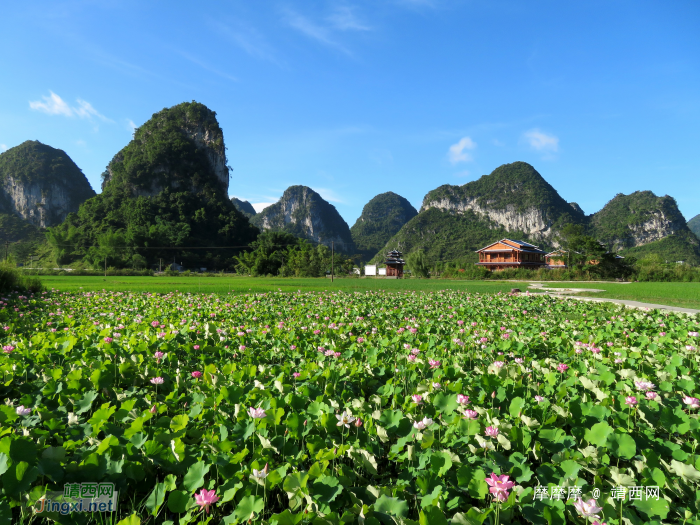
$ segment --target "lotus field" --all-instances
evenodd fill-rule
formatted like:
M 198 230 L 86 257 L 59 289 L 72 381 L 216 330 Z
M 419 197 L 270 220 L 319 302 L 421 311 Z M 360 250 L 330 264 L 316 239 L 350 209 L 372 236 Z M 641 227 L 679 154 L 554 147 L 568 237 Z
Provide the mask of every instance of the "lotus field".
M 2 299 L 0 371 L 0 523 L 196 523 L 473 525 L 482 523 L 591 524 L 700 523 L 700 440 L 698 367 L 699 319 L 684 315 L 625 309 L 616 306 L 558 300 L 539 295 L 475 294 L 453 291 L 427 293 L 327 292 L 219 295 L 124 293 L 52 293 L 24 297 L 14 293 Z M 110 512 L 82 512 L 72 504 L 48 504 L 49 495 L 113 483 L 119 505 Z

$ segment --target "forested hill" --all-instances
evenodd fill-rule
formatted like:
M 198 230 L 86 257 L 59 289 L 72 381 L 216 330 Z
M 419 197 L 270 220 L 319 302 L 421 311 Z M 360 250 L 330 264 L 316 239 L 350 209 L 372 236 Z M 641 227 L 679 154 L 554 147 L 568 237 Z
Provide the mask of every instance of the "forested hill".
M 673 198 L 669 196 L 656 196 L 652 191 L 639 191 L 628 195 L 618 194 L 602 209 L 590 217 L 590 223 L 593 235 L 613 250 L 623 255 L 627 254 L 641 257 L 649 253 L 658 253 L 664 260 L 689 262 L 695 264 L 700 263 L 700 241 L 690 229 Z
M 105 258 L 114 265 L 151 265 L 161 258 L 187 265 L 222 269 L 230 265 L 231 257 L 240 250 L 221 248 L 245 245 L 255 239 L 258 231 L 236 208 L 227 195 L 229 177 L 223 134 L 214 113 L 201 103 L 191 102 L 164 109 L 156 114 L 136 131 L 130 143 L 114 156 L 103 175 L 103 192 L 82 204 L 76 214 L 70 214 L 64 223 L 51 229 L 48 236 L 56 251 L 59 262 L 63 263 L 80 258 L 95 263 Z M 198 247 L 216 247 L 208 250 L 183 248 Z
M 364 206 L 362 213 L 350 230 L 356 249 L 362 256 L 364 260 L 370 260 L 401 228 L 405 224 L 418 213 L 408 200 L 392 192 L 386 192 L 376 196 Z
M 242 200 L 232 196 L 231 201 L 238 210 L 246 216 L 250 218 L 256 214 L 255 210 L 250 202 L 246 200 Z
M 68 213 L 77 211 L 81 203 L 96 194 L 84 174 L 65 152 L 37 141 L 27 141 L 0 154 L 0 213 L 12 215 L 37 228 L 43 228 L 59 224 L 64 220 Z M 23 227 L 17 222 L 12 235 L 2 232 L 6 238 L 25 236 L 22 231 L 33 231 Z M 11 218 L 3 222 L 16 223 Z
M 694 217 L 690 220 L 689 220 L 687 224 L 689 228 L 696 236 L 700 238 L 700 214 Z
M 297 185 L 287 188 L 279 201 L 252 217 L 251 222 L 262 230 L 289 232 L 297 236 L 330 246 L 332 241 L 335 245 L 336 249 L 348 253 L 354 253 L 355 249 L 349 227 L 333 205 L 324 200 L 318 193 L 306 186 Z

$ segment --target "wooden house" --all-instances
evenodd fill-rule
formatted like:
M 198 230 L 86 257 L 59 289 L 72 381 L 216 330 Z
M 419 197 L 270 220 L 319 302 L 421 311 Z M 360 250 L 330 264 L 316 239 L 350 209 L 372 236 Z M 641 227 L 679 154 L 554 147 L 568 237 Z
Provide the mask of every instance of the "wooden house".
M 403 268 L 406 262 L 401 258 L 403 253 L 396 250 L 393 250 L 388 253 L 384 262 L 386 266 L 386 276 L 390 277 L 403 278 Z
M 567 269 L 567 259 L 568 253 L 564 250 L 559 249 L 546 254 L 545 259 L 546 265 L 548 269 Z
M 516 241 L 508 239 L 501 239 L 501 240 L 485 247 L 477 251 L 479 255 L 479 262 L 475 264 L 488 268 L 490 271 L 502 270 L 508 268 L 540 268 L 546 265 L 545 258 L 546 252 L 531 244 L 521 241 Z

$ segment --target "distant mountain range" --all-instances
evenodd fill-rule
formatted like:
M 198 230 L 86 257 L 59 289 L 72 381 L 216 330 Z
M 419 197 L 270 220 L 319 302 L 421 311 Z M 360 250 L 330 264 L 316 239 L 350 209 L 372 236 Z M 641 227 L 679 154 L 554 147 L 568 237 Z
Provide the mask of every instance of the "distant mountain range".
M 252 241 L 261 230 L 285 231 L 317 243 L 334 244 L 338 251 L 356 255 L 362 261 L 379 260 L 385 252 L 398 247 L 406 255 L 420 248 L 430 260 L 475 259 L 474 251 L 498 238 L 507 237 L 530 241 L 547 249 L 557 247 L 559 230 L 568 223 L 581 224 L 585 230 L 618 253 L 640 257 L 653 252 L 670 261 L 681 260 L 700 265 L 700 214 L 686 223 L 673 198 L 646 191 L 616 195 L 602 210 L 587 216 L 576 202 L 568 202 L 530 165 L 521 161 L 502 165 L 489 174 L 461 186 L 443 185 L 427 193 L 419 212 L 402 196 L 389 192 L 372 197 L 351 229 L 334 207 L 308 186 L 290 186 L 276 203 L 257 213 L 248 201 L 227 197 L 229 176 L 223 135 L 213 111 L 194 101 L 161 110 L 135 132 L 133 140 L 114 156 L 103 174 L 102 193 L 96 196 L 84 175 L 65 152 L 31 140 L 0 154 L 0 239 L 42 242 L 45 228 L 60 261 L 113 259 L 115 264 L 128 265 L 178 257 L 215 266 Z

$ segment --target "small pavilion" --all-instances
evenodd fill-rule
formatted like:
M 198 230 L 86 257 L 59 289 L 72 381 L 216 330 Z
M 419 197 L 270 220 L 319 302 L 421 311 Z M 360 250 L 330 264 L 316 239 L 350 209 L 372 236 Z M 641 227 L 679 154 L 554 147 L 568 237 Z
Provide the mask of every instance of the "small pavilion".
M 405 262 L 402 258 L 402 252 L 395 250 L 391 250 L 387 255 L 384 262 L 386 266 L 386 276 L 390 277 L 403 278 L 403 269 Z

